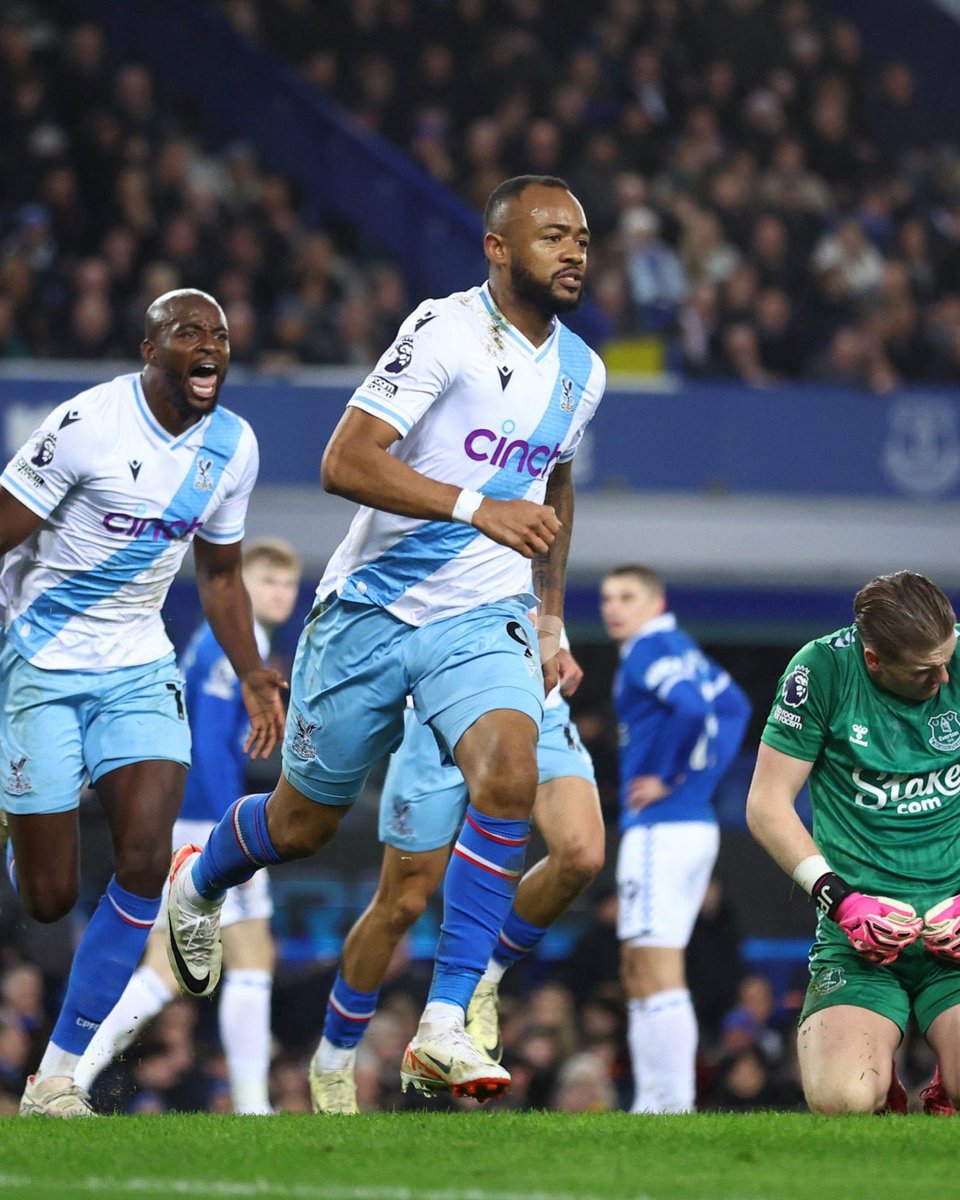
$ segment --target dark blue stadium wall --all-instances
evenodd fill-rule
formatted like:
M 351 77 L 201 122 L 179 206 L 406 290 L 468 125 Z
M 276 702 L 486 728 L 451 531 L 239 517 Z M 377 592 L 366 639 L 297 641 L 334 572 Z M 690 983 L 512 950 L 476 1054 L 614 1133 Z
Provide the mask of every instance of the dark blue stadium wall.
M 960 498 L 960 389 L 943 387 L 901 388 L 886 396 L 814 385 L 794 385 L 753 391 L 736 384 L 687 384 L 666 391 L 619 387 L 613 382 L 577 456 L 577 487 L 584 493 L 660 492 L 763 497 L 835 497 L 953 501 Z M 318 485 L 321 453 L 359 377 L 343 384 L 291 382 L 276 377 L 249 377 L 229 381 L 223 402 L 253 423 L 261 448 L 260 485 Z M 32 378 L 26 365 L 0 372 L 0 427 L 5 454 L 11 455 L 48 409 L 101 379 L 61 373 Z M 500 432 L 491 430 L 472 443 L 474 453 L 496 454 Z M 521 447 L 512 454 L 519 471 L 524 469 Z M 930 536 L 940 538 L 943 531 L 931 527 Z
M 421 297 L 443 295 L 479 284 L 487 276 L 482 247 L 482 224 L 476 212 L 379 136 L 372 135 L 335 104 L 263 50 L 242 38 L 214 8 L 184 0 L 167 0 L 161 5 L 136 0 L 76 0 L 77 7 L 105 29 L 114 59 L 144 61 L 172 93 L 192 98 L 225 138 L 243 138 L 256 146 L 265 164 L 299 183 L 318 222 L 334 217 L 361 230 L 371 248 L 392 254 L 407 277 L 413 293 Z M 587 303 L 568 323 L 592 345 L 601 345 L 607 333 L 605 318 Z

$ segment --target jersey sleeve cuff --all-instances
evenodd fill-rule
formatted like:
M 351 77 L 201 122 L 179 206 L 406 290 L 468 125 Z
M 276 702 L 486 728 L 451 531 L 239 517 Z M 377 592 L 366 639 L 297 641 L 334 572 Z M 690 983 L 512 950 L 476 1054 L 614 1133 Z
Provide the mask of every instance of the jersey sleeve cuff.
M 213 531 L 206 529 L 197 532 L 195 536 L 200 539 L 209 542 L 220 544 L 231 544 L 242 541 L 245 530 L 242 528 L 226 531 Z
M 53 510 L 55 504 L 48 506 L 41 503 L 38 497 L 23 486 L 19 480 L 5 472 L 0 478 L 0 484 L 33 513 L 42 518 L 47 518 Z
M 401 436 L 405 436 L 413 427 L 413 422 L 382 404 L 365 395 L 355 395 L 348 403 L 347 407 L 356 407 L 386 422 L 395 428 Z

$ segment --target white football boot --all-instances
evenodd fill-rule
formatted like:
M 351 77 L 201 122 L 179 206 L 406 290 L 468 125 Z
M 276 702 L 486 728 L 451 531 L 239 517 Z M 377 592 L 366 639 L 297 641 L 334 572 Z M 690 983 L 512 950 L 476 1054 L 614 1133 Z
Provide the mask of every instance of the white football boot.
M 173 855 L 169 876 L 167 953 L 170 966 L 184 993 L 202 998 L 212 993 L 220 980 L 222 958 L 222 945 L 220 923 L 222 900 L 202 909 L 186 896 L 185 879 L 201 849 L 194 843 L 179 848 Z

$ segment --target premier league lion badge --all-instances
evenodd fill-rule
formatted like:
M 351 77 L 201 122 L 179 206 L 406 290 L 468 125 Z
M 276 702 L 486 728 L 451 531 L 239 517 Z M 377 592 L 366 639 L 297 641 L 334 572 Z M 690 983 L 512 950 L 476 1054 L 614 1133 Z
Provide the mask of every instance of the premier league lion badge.
M 806 703 L 809 692 L 809 668 L 799 663 L 784 681 L 782 692 L 784 704 L 792 708 L 797 708 Z

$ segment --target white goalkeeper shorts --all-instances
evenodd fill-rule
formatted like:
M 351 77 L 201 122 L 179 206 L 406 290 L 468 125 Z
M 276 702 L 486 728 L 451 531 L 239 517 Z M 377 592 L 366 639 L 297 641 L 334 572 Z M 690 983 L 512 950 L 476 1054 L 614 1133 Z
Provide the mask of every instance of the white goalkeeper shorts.
M 261 869 L 247 882 L 228 889 L 221 912 L 220 925 L 224 927 L 253 919 L 270 919 L 273 913 L 273 905 L 267 869 Z M 174 824 L 173 835 L 173 849 L 188 843 L 204 846 L 216 822 L 178 819 Z M 168 883 L 164 884 L 162 911 L 157 923 L 159 927 L 166 919 L 166 897 Z
M 714 822 L 665 822 L 646 826 L 632 826 L 621 837 L 617 864 L 618 910 L 618 939 L 632 945 L 677 948 L 686 947 L 701 906 L 719 850 L 719 828 Z

